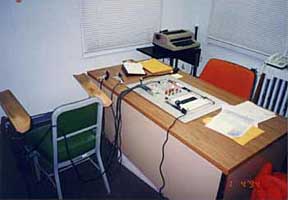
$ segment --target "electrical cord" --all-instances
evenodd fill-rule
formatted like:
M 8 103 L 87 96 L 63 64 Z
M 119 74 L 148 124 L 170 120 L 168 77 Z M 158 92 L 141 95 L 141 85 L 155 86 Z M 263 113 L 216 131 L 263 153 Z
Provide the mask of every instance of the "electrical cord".
M 107 167 L 105 167 L 105 170 L 99 175 L 93 178 L 86 179 L 82 178 L 76 164 L 74 162 L 71 156 L 71 154 L 69 148 L 67 138 L 65 133 L 63 136 L 64 138 L 66 151 L 72 166 L 78 178 L 82 183 L 86 183 L 98 180 L 103 174 L 108 172 L 111 169 L 114 162 L 113 163 L 113 158 L 115 155 L 115 154 L 119 148 L 118 147 L 117 141 L 119 133 L 118 125 L 117 127 L 116 125 L 117 130 L 115 134 L 116 135 L 116 139 L 112 148 L 113 148 L 109 155 Z M 122 83 L 118 82 L 113 88 L 111 96 L 111 100 L 113 98 L 113 94 L 116 87 L 120 85 Z M 103 127 L 105 122 L 102 121 L 102 129 Z M 100 86 L 102 86 L 103 82 L 102 80 L 100 83 Z M 122 155 L 121 149 L 120 152 L 120 159 Z M 103 117 L 104 121 L 105 120 L 104 118 L 104 114 Z M 116 115 L 114 114 L 113 114 L 114 116 Z M 113 105 L 112 108 L 113 110 Z M 103 128 L 102 130 L 104 130 Z M 101 88 L 102 90 L 102 87 Z M 118 158 L 117 159 L 118 161 Z
M 120 162 L 121 160 L 122 162 L 121 156 L 122 158 L 121 143 L 121 139 L 119 144 L 118 145 L 119 138 L 121 138 L 122 119 L 121 110 L 122 112 L 121 107 L 122 100 L 128 93 L 141 86 L 139 85 L 141 84 L 137 85 L 132 88 L 127 89 L 120 93 L 120 94 L 117 99 L 116 107 L 115 120 L 115 133 L 114 146 L 112 154 L 110 157 L 111 159 L 115 154 L 116 150 L 119 150 L 119 154 Z M 73 160 L 70 152 L 67 139 L 66 134 L 63 134 L 65 145 L 66 151 L 73 168 L 74 168 L 76 174 L 79 180 L 84 183 L 91 182 L 96 180 L 105 173 L 109 170 L 113 163 L 109 158 L 109 163 L 104 171 L 98 176 L 94 178 L 84 179 L 81 176 L 78 169 Z M 116 84 L 116 86 L 114 86 L 114 90 L 118 85 L 120 84 Z M 121 162 L 120 163 L 121 166 Z
M 114 159 L 116 151 L 118 148 L 113 141 L 113 148 L 109 155 L 108 162 L 109 163 L 111 163 L 107 166 L 112 166 L 113 162 L 113 157 Z M 108 71 L 106 71 L 104 76 L 100 81 L 100 88 L 102 91 L 103 85 L 104 80 L 108 80 L 110 75 Z M 105 115 L 103 110 L 102 130 L 102 135 L 105 135 L 105 127 L 104 129 L 105 123 Z M 122 82 L 119 82 L 115 85 L 117 86 L 112 89 L 114 90 L 118 85 Z M 113 118 L 114 116 L 114 111 L 111 112 L 113 113 Z M 115 91 L 112 91 L 112 95 L 113 93 Z M 112 109 L 113 110 L 113 106 L 112 105 Z
M 169 137 L 170 130 L 172 129 L 172 128 L 180 118 L 184 117 L 187 114 L 184 114 L 180 116 L 174 119 L 174 120 L 168 128 L 166 133 L 166 137 L 164 143 L 163 143 L 161 152 L 162 154 L 160 163 L 159 168 L 160 175 L 162 180 L 162 184 L 160 188 L 159 189 L 159 193 L 160 197 L 164 199 L 169 199 L 163 195 L 162 191 L 165 187 L 166 184 L 164 174 L 163 176 L 162 166 L 164 162 L 165 154 L 165 147 L 168 141 Z
M 113 144 L 114 149 L 112 150 L 114 150 L 113 155 L 114 156 L 118 149 L 119 152 L 121 152 L 121 149 L 119 148 L 119 144 L 117 143 L 118 139 L 118 134 L 117 136 L 118 129 L 115 122 L 116 120 L 116 116 L 115 111 L 112 103 L 111 109 L 114 121 L 114 126 L 115 130 L 114 141 L 112 142 Z M 122 84 L 120 80 L 112 89 L 110 98 L 113 103 L 113 96 L 114 92 L 118 86 L 120 86 Z M 119 153 L 120 155 L 117 159 L 119 163 L 119 160 L 122 160 L 120 156 L 121 156 L 123 155 Z
M 129 88 L 123 91 L 119 94 L 117 99 L 116 102 L 116 109 L 115 113 L 113 108 L 112 107 L 112 111 L 114 119 L 114 125 L 115 131 L 114 144 L 119 152 L 118 160 L 121 166 L 122 163 L 122 149 L 121 151 L 122 143 L 122 135 L 121 137 L 122 131 L 121 132 L 122 126 L 122 101 L 126 95 L 137 88 L 139 88 L 143 86 L 143 85 L 144 84 L 140 83 L 131 88 Z M 111 96 L 111 100 L 113 97 L 113 95 L 114 91 L 118 85 L 122 84 L 121 83 L 117 83 L 113 88 Z
M 111 92 L 110 99 L 112 102 L 111 109 L 114 120 L 115 120 L 115 111 L 113 105 L 113 96 L 116 89 L 120 84 L 121 86 L 121 82 L 117 82 L 117 84 L 113 87 Z
M 113 157 L 113 153 L 110 157 L 109 162 L 107 165 L 107 166 L 103 172 L 96 177 L 88 179 L 83 179 L 80 174 L 79 171 L 72 158 L 71 155 L 68 145 L 66 134 L 63 134 L 65 145 L 66 151 L 69 159 L 73 167 L 78 178 L 82 183 L 86 183 L 98 180 L 104 173 L 108 173 L 108 171 L 112 165 Z M 51 125 L 49 127 L 43 135 L 39 140 L 37 144 L 30 150 L 26 153 L 29 154 L 38 149 L 39 147 L 43 142 L 49 133 L 49 130 L 50 132 L 51 128 L 56 127 Z M 77 101 L 70 103 L 64 104 L 56 108 L 55 108 L 53 112 L 60 107 L 72 104 L 83 101 L 84 100 L 79 100 L 81 101 Z M 64 131 L 58 130 L 61 132 L 63 132 Z M 103 127 L 103 122 L 102 125 Z M 58 126 L 57 128 L 59 128 Z
M 92 182 L 97 180 L 101 177 L 107 172 L 107 169 L 103 169 L 105 170 L 98 175 L 98 176 L 91 178 L 85 179 L 81 177 L 83 176 L 81 176 L 77 166 L 73 160 L 72 158 L 68 144 L 68 142 L 66 134 L 63 134 L 64 139 L 65 147 L 68 157 L 75 172 L 79 180 L 83 183 L 87 183 Z
M 118 162 L 119 160 L 121 166 L 122 162 L 122 149 L 121 151 L 122 143 L 122 135 L 121 137 L 122 129 L 122 101 L 125 96 L 135 89 L 141 86 L 139 85 L 137 85 L 133 87 L 125 90 L 120 93 L 117 99 L 116 104 L 116 108 L 114 124 L 115 130 L 115 137 L 114 141 L 116 145 L 118 148 L 119 153 L 119 157 Z
M 110 153 L 109 154 L 107 165 L 105 168 L 105 170 L 99 175 L 95 177 L 87 179 L 82 178 L 80 173 L 78 169 L 76 164 L 74 162 L 71 156 L 71 154 L 69 148 L 67 139 L 66 134 L 63 134 L 64 139 L 65 143 L 65 147 L 68 157 L 75 172 L 78 178 L 82 183 L 86 183 L 95 181 L 99 179 L 104 173 L 108 173 L 108 172 L 112 167 L 114 163 L 113 160 L 114 162 L 113 158 L 115 157 L 115 153 L 117 152 L 118 147 L 117 143 L 114 143 L 114 145 L 112 145 L 112 149 Z M 104 126 L 104 124 L 102 120 L 102 129 Z M 103 119 L 105 120 L 104 116 L 103 114 Z M 103 133 L 104 132 L 100 133 L 103 134 Z M 103 128 L 102 130 L 104 130 Z M 117 135 L 116 133 L 115 135 Z M 118 161 L 118 158 L 117 159 Z
M 48 136 L 50 131 L 51 131 L 52 125 L 49 125 L 48 129 L 47 129 L 43 135 L 39 140 L 34 147 L 31 148 L 33 149 L 30 149 L 24 153 L 27 155 L 28 155 L 33 152 L 37 150 L 44 141 L 47 136 Z M 25 137 L 24 138 L 25 140 Z
M 115 137 L 115 141 L 118 141 L 118 136 L 119 138 L 119 145 L 121 150 L 121 135 L 122 121 L 122 101 L 126 95 L 127 95 L 132 91 L 138 88 L 142 88 L 145 84 L 146 85 L 156 81 L 151 81 L 144 84 L 141 82 L 138 84 L 121 92 L 118 96 L 116 103 L 116 107 L 115 118 L 114 123 L 115 121 L 115 129 L 116 133 Z M 120 150 L 120 155 L 121 153 L 121 151 Z M 118 85 L 114 86 L 117 87 L 117 86 Z
M 101 91 L 103 87 L 103 83 L 105 79 L 101 79 L 100 84 L 100 89 Z

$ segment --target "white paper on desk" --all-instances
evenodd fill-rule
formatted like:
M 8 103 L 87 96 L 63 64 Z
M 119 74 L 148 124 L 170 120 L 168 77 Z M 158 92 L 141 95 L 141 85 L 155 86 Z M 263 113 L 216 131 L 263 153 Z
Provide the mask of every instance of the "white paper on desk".
M 260 107 L 249 101 L 246 101 L 233 107 L 233 111 L 239 114 L 239 115 L 246 116 L 254 120 L 257 124 L 261 122 L 265 121 L 276 116 L 273 112 L 270 111 Z
M 130 74 L 145 75 L 145 70 L 144 72 L 143 67 L 141 63 L 129 62 L 124 62 L 123 65 L 127 73 Z
M 206 124 L 206 128 L 207 127 L 220 133 L 231 138 L 238 137 L 239 137 L 245 134 L 248 129 L 255 125 L 255 120 L 252 119 L 245 116 L 239 115 L 240 114 L 234 112 L 233 107 L 234 106 L 224 106 L 219 114 L 214 117 L 210 122 Z

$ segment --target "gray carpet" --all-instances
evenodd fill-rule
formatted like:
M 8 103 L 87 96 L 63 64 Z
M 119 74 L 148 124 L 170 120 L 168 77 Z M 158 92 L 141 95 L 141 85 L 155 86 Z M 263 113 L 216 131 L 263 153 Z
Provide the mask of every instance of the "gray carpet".
M 114 163 L 108 172 L 108 176 L 111 186 L 112 193 L 108 196 L 107 194 L 101 177 L 95 181 L 86 183 L 80 181 L 73 168 L 66 171 L 61 174 L 62 189 L 64 198 L 79 198 L 104 199 L 160 199 L 158 193 L 124 167 L 115 161 Z M 25 157 L 18 152 L 19 148 L 11 143 L 7 136 L 7 135 L 0 133 L 0 196 L 1 199 L 17 199 L 15 198 L 24 199 L 57 198 L 56 191 L 50 182 L 43 175 L 41 182 L 37 182 L 29 164 L 25 159 Z M 78 165 L 82 180 L 95 177 L 100 173 L 88 162 Z M 107 165 L 107 161 L 111 150 L 111 145 L 104 139 L 102 147 L 104 165 Z

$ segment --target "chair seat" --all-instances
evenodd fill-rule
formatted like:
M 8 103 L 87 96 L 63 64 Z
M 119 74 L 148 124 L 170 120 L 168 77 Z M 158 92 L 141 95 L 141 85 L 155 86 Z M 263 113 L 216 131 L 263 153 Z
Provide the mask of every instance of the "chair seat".
M 33 129 L 29 132 L 27 133 L 26 138 L 27 143 L 30 144 L 37 147 L 38 146 L 37 151 L 43 156 L 45 157 L 47 161 L 51 164 L 53 163 L 53 153 L 52 138 L 51 124 L 43 126 Z M 94 131 L 90 130 L 74 136 L 70 138 L 67 137 L 67 142 L 71 158 L 74 158 L 83 154 L 95 148 L 95 135 Z M 58 142 L 58 161 L 61 162 L 69 160 L 70 158 L 67 153 L 65 144 L 65 140 L 63 139 Z M 41 139 L 43 138 L 46 133 L 45 139 L 44 139 L 39 146 L 38 145 Z

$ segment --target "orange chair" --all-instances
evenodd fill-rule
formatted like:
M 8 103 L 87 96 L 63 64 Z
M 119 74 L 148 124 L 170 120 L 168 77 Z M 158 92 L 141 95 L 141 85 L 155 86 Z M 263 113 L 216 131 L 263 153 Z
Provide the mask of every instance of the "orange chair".
M 253 181 L 254 185 L 250 200 L 287 200 L 287 175 L 283 173 L 277 172 L 273 172 L 272 169 L 272 164 L 268 161 L 262 168 Z
M 227 91 L 248 101 L 251 97 L 255 83 L 256 78 L 255 71 L 246 68 L 240 65 L 232 63 L 227 61 L 213 58 L 209 60 L 199 78 Z

